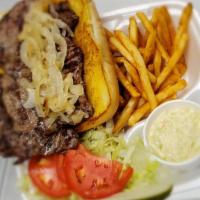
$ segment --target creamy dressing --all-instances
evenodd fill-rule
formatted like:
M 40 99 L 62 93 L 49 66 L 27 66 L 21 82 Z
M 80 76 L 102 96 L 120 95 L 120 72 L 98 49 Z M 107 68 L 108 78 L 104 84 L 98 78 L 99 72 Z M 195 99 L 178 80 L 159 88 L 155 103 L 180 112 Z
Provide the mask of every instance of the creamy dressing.
M 153 123 L 149 129 L 148 140 L 151 150 L 162 159 L 173 162 L 179 162 L 184 161 L 190 159 L 194 157 L 200 153 L 200 110 L 187 106 L 189 107 L 181 107 L 162 112 Z

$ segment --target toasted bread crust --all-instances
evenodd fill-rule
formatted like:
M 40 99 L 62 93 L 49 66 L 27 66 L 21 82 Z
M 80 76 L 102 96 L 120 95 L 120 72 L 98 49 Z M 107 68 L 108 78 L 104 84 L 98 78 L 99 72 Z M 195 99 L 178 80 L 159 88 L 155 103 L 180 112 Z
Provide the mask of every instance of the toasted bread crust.
M 88 130 L 97 126 L 111 119 L 116 112 L 119 104 L 119 90 L 117 78 L 115 72 L 114 65 L 111 53 L 109 49 L 108 42 L 100 19 L 96 9 L 92 1 L 88 0 L 77 0 L 79 1 L 68 0 L 71 5 L 71 8 L 79 15 L 80 19 L 78 27 L 76 31 L 75 37 L 78 44 L 81 47 L 85 57 L 84 69 L 85 73 L 84 77 L 86 84 L 86 90 L 88 98 L 94 109 L 94 115 L 82 124 L 78 126 L 77 130 L 81 132 Z

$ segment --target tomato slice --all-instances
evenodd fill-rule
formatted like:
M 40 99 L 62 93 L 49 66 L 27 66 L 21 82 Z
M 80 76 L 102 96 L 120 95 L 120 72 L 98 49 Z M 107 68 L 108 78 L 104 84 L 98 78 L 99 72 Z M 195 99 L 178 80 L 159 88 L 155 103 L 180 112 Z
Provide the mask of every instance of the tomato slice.
M 65 166 L 64 159 L 64 154 L 58 154 L 60 155 L 56 155 L 58 156 L 56 166 L 57 173 L 58 177 L 62 182 L 66 184 L 67 181 L 66 178 L 64 170 L 64 164 Z
M 81 145 L 78 150 L 70 150 L 65 156 L 64 162 L 65 174 L 66 182 L 71 190 L 84 198 L 90 199 L 103 198 L 119 192 L 123 190 L 133 173 L 133 169 L 129 167 L 126 170 L 122 171 L 122 166 L 119 162 L 115 161 L 110 161 L 106 159 L 97 157 L 91 154 Z
M 56 154 L 55 156 L 51 156 L 43 158 L 38 157 L 36 158 L 31 159 L 29 163 L 29 174 L 31 178 L 34 185 L 42 192 L 47 195 L 51 197 L 59 198 L 68 196 L 70 193 L 68 186 L 60 180 L 57 174 L 56 167 L 56 163 L 58 163 L 58 157 Z

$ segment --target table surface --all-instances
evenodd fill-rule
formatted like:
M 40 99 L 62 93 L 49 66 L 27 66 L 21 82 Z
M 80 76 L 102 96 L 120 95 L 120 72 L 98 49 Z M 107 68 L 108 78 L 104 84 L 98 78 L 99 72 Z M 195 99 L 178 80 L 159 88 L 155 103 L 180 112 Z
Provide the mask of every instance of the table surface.
M 1 184 L 2 180 L 0 180 L 0 200 L 19 200 L 21 199 L 19 191 L 17 188 L 16 183 L 14 183 L 10 180 L 16 180 L 16 174 L 14 166 L 12 165 L 13 161 L 11 160 L 7 160 L 0 158 L 0 178 L 4 178 L 3 184 L 2 182 Z M 119 9 L 148 2 L 154 2 L 156 1 L 163 2 L 163 0 L 111 0 L 113 1 L 107 0 L 94 0 L 96 4 L 97 8 L 100 13 L 103 13 L 111 11 L 114 9 Z M 0 10 L 4 11 L 14 4 L 17 0 L 0 0 Z M 200 197 L 196 198 L 198 196 L 194 194 L 196 193 L 200 191 L 190 191 L 190 194 L 185 195 L 187 196 L 185 199 L 183 194 L 182 197 L 177 199 L 177 198 L 172 200 L 181 200 L 186 199 L 188 200 L 188 197 L 191 197 L 190 199 L 200 199 Z M 187 2 L 192 2 L 194 6 L 194 7 L 200 14 L 200 0 L 180 0 L 178 1 Z M 176 1 L 174 0 L 167 0 L 170 1 Z M 115 2 L 114 6 L 113 2 Z

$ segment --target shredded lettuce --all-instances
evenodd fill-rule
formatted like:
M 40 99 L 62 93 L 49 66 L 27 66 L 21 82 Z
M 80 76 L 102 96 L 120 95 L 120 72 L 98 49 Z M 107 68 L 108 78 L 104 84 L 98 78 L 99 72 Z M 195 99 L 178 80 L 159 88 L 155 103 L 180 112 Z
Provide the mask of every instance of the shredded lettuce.
M 102 156 L 108 159 L 112 160 L 116 160 L 122 162 L 123 162 L 124 158 L 124 151 L 126 148 L 126 143 L 123 135 L 120 135 L 116 137 L 112 134 L 113 122 L 111 121 L 107 123 L 105 127 L 104 126 L 100 126 L 85 133 L 81 141 L 87 149 L 88 149 L 93 153 L 99 156 Z

